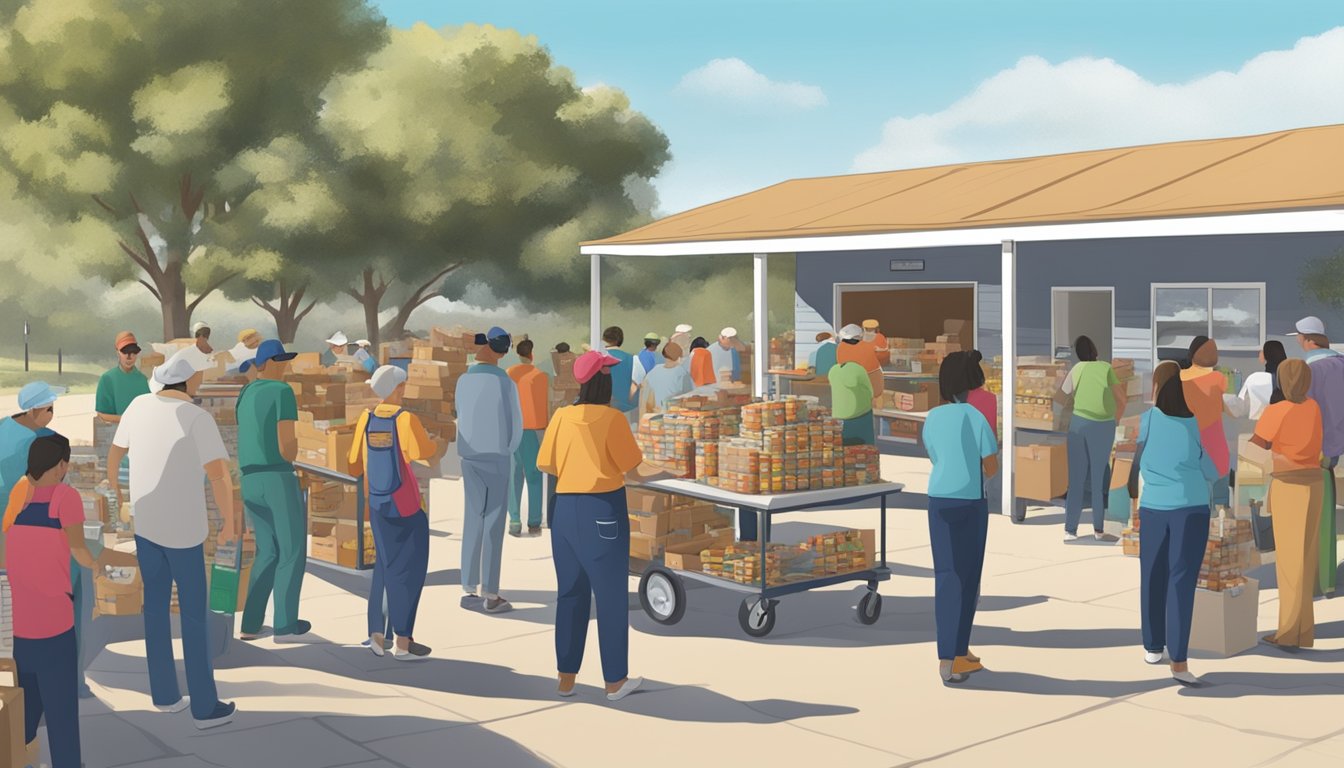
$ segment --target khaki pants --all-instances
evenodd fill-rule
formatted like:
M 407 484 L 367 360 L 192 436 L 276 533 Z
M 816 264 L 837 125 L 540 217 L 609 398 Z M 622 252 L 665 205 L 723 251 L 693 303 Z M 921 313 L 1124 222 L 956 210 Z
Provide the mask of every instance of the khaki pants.
M 1275 473 L 1272 477 L 1268 497 L 1276 550 L 1276 571 L 1279 593 L 1279 621 L 1275 639 L 1281 645 L 1311 647 L 1314 643 L 1313 591 L 1319 560 L 1319 533 L 1324 485 L 1324 475 L 1319 469 Z

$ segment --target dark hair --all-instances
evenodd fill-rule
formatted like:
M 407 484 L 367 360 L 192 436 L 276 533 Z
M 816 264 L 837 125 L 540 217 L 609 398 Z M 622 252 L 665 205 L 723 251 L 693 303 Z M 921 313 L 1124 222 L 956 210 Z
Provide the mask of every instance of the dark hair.
M 708 343 L 704 337 L 696 337 L 690 344 L 692 350 L 703 348 L 708 348 Z
M 63 462 L 68 462 L 71 456 L 71 449 L 69 439 L 57 433 L 36 438 L 29 449 L 27 468 L 26 474 L 33 480 L 38 480 L 47 472 Z
M 607 372 L 599 371 L 587 382 L 580 385 L 579 393 L 575 405 L 582 405 L 589 404 L 596 405 L 610 405 L 613 391 L 613 377 Z
M 943 360 L 939 369 L 939 389 L 942 400 L 949 403 L 960 402 L 965 402 L 967 394 L 971 388 L 968 373 L 969 358 L 966 352 L 959 352 L 949 353 Z
M 857 345 L 862 339 L 841 339 L 842 343 L 853 345 Z
M 1159 411 L 1170 417 L 1179 418 L 1191 418 L 1193 415 L 1186 401 L 1183 384 L 1179 376 L 1174 376 L 1162 386 L 1157 395 L 1155 404 Z
M 1085 335 L 1081 335 L 1074 341 L 1074 351 L 1077 358 L 1080 362 L 1092 362 L 1098 359 L 1099 352 L 1095 342 Z
M 503 354 L 507 353 L 512 345 L 511 337 L 506 335 L 488 339 L 486 346 L 494 352 L 499 354 Z
M 568 353 L 570 350 L 570 345 L 565 342 L 559 342 L 555 348 L 555 352 L 563 354 L 564 353 Z
M 622 346 L 624 342 L 624 334 L 622 329 L 618 326 L 611 326 L 604 331 L 602 337 L 603 341 L 618 347 Z
M 1265 359 L 1265 371 L 1272 374 L 1275 373 L 1280 363 L 1287 359 L 1287 355 L 1284 346 L 1280 341 L 1274 340 L 1269 340 L 1263 345 L 1262 352 Z
M 177 391 L 187 393 L 187 382 L 179 382 L 181 383 L 167 384 L 162 386 L 162 391 Z
M 643 343 L 645 348 L 651 350 L 656 350 L 660 343 L 660 339 L 644 339 Z
M 525 339 L 517 343 L 516 348 L 517 353 L 520 357 L 527 358 L 533 358 L 534 342 L 528 339 Z
M 983 360 L 983 356 L 981 352 L 973 349 L 967 353 L 967 378 L 970 391 L 984 386 L 987 379 L 981 364 Z
M 1196 335 L 1189 346 L 1187 358 L 1183 367 L 1188 368 L 1194 365 L 1194 360 L 1196 355 L 1201 348 L 1211 340 L 1210 337 L 1202 335 Z

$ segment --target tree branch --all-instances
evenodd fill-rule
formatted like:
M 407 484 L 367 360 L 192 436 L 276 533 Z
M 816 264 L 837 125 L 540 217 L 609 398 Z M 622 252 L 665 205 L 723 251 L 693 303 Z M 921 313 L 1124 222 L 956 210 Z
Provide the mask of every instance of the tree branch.
M 148 262 L 139 254 L 122 240 L 118 239 L 118 244 L 123 251 L 131 258 L 136 265 L 149 272 Z
M 119 212 L 107 203 L 98 195 L 95 194 L 91 196 L 95 202 L 106 211 L 116 216 L 120 216 Z
M 362 305 L 365 299 L 364 295 L 356 289 L 352 288 L 346 288 L 344 292 L 353 298 Z
M 238 275 L 238 272 L 228 272 L 207 286 L 205 290 L 191 302 L 188 305 L 186 309 L 189 317 L 206 297 L 225 283 Z
M 143 227 L 137 219 L 136 226 L 136 233 L 143 247 L 144 261 L 141 265 L 143 269 L 156 279 L 163 275 L 163 270 L 159 267 L 157 257 L 145 231 Z
M 309 302 L 308 306 L 295 317 L 295 327 L 315 308 L 317 301 L 318 300 L 314 299 Z
M 445 267 L 424 283 L 418 288 L 407 303 L 403 305 L 413 311 L 434 297 L 426 293 L 448 275 L 460 267 L 463 263 L 459 262 Z M 405 316 L 409 318 L 410 311 Z
M 255 305 L 265 310 L 273 316 L 278 316 L 279 311 L 268 302 L 260 299 L 256 295 L 249 298 Z
M 156 300 L 163 301 L 160 293 L 154 286 L 144 279 L 139 279 L 138 282 L 146 287 L 155 298 Z

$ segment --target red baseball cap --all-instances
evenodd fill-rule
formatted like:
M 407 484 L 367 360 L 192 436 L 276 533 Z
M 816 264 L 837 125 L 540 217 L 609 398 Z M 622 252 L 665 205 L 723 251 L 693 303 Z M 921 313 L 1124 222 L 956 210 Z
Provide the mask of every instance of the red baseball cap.
M 599 371 L 619 364 L 621 362 L 616 358 L 597 351 L 588 351 L 578 357 L 575 361 L 573 368 L 574 375 L 580 384 L 586 383 L 594 377 Z

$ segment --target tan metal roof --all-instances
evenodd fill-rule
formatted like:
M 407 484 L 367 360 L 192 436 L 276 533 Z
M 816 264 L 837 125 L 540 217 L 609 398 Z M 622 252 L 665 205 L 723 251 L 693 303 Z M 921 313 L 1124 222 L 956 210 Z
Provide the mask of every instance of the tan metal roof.
M 626 233 L 584 245 L 646 244 L 908 232 L 1028 224 L 1090 222 L 1344 207 L 1344 125 L 1331 125 L 1253 136 L 1182 142 L 907 170 L 793 180 L 667 217 Z

